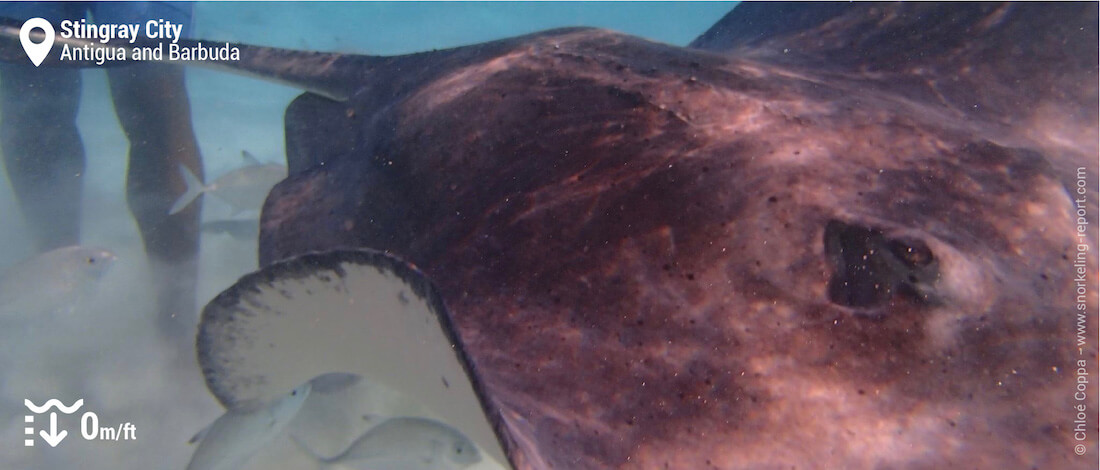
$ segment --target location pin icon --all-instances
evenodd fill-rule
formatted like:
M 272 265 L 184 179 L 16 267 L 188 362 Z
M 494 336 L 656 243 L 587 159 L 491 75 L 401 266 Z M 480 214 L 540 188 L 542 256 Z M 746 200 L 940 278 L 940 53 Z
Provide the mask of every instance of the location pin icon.
M 55 32 L 51 24 L 46 20 L 42 18 L 31 18 L 22 25 L 20 32 L 20 38 L 21 44 L 33 64 L 38 67 L 48 55 L 55 39 Z M 39 43 L 35 43 L 31 41 L 30 36 L 31 31 L 36 28 L 42 29 L 45 33 L 45 37 L 43 41 Z

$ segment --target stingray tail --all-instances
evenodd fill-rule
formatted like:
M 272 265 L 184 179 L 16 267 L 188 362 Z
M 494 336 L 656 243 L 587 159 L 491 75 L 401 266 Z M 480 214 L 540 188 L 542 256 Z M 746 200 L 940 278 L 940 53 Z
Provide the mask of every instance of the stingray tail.
M 169 210 L 169 215 L 175 214 L 181 211 L 189 205 L 200 195 L 207 189 L 204 185 L 186 166 L 179 164 L 180 172 L 184 179 L 187 187 L 185 192 L 175 202 Z

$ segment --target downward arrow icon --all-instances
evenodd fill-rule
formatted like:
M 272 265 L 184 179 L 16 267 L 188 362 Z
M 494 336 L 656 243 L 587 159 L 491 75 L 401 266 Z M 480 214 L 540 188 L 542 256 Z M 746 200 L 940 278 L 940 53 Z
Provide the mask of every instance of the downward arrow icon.
M 50 429 L 48 433 L 44 430 L 40 432 L 40 436 L 52 447 L 56 447 L 68 434 L 66 430 L 57 431 L 57 416 L 55 412 L 50 412 Z

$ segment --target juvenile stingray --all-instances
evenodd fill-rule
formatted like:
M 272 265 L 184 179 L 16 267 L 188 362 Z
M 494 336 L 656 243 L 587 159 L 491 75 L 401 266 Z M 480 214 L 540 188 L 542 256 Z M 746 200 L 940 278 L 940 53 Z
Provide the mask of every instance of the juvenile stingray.
M 228 407 L 275 396 L 281 386 L 331 367 L 359 367 L 347 354 L 378 353 L 363 338 L 375 317 L 392 321 L 406 308 L 429 327 L 406 337 L 424 340 L 389 356 L 416 364 L 460 364 L 502 450 L 514 468 L 1091 468 L 1097 448 L 1095 414 L 1077 431 L 1070 415 L 1078 368 L 1096 374 L 1095 319 L 1076 316 L 1096 310 L 1097 4 L 742 4 L 687 49 L 602 30 L 572 28 L 448 50 L 388 58 L 244 48 L 239 64 L 214 64 L 296 84 L 308 90 L 285 113 L 290 177 L 271 191 L 261 216 L 260 271 L 218 297 L 204 312 L 198 345 L 209 388 Z M 424 380 L 420 395 L 453 394 L 454 374 L 417 379 L 398 364 L 394 380 Z M 443 416 L 484 448 L 493 444 L 451 417 Z M 423 353 L 430 337 L 443 344 L 443 352 Z M 1077 321 L 1085 342 L 1071 348 Z M 434 317 L 443 334 L 429 335 Z

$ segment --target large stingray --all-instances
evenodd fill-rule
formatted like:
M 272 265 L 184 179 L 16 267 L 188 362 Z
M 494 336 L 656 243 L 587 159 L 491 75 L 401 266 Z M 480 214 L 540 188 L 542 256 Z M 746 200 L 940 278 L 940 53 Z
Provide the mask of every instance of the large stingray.
M 273 189 L 263 211 L 259 258 L 269 268 L 244 280 L 206 307 L 198 351 L 211 389 L 226 406 L 276 395 L 332 365 L 357 367 L 347 354 L 380 334 L 348 327 L 358 320 L 319 313 L 336 307 L 309 300 L 331 277 L 370 278 L 403 304 L 417 298 L 439 321 L 437 345 L 462 367 L 507 460 L 516 468 L 1091 468 L 1098 450 L 1094 376 L 1096 308 L 1097 4 L 742 4 L 686 49 L 601 30 L 559 30 L 449 50 L 387 58 L 247 49 L 236 66 L 308 88 L 285 113 L 289 178 Z M 298 307 L 266 311 L 258 298 L 273 286 Z M 371 310 L 357 296 L 346 311 Z M 1079 404 L 1085 406 L 1084 425 L 1074 423 Z M 424 383 L 440 381 L 426 365 Z M 325 298 L 350 294 L 338 285 Z M 266 324 L 299 325 L 292 333 Z

